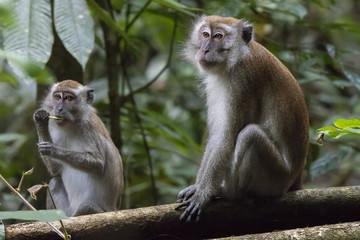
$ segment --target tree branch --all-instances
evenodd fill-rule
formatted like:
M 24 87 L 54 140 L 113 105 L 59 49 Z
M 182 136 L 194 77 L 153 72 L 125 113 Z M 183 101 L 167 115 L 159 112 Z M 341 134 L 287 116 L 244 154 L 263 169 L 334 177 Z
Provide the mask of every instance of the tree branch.
M 65 227 L 75 240 L 90 239 L 149 239 L 156 236 L 165 235 L 174 239 L 198 239 L 222 237 L 268 232 L 272 231 L 346 222 L 360 221 L 360 186 L 354 187 L 311 189 L 291 192 L 279 199 L 262 199 L 231 202 L 219 199 L 212 202 L 205 211 L 200 221 L 196 224 L 180 223 L 179 218 L 182 211 L 174 211 L 176 204 L 158 206 L 128 210 L 75 217 L 63 221 Z M 6 226 L 6 240 L 39 239 L 58 239 L 56 234 L 44 223 L 25 223 Z M 354 233 L 350 230 L 349 234 Z M 358 227 L 356 232 L 360 231 Z
M 332 240 L 336 239 L 347 240 L 360 239 L 360 222 L 352 222 L 350 223 L 344 223 L 327 225 L 311 227 L 294 229 L 290 230 L 270 232 L 260 234 L 256 234 L 246 235 L 234 237 L 224 238 L 220 238 L 223 240 L 257 240 L 261 239 L 272 240 L 290 239 L 303 240 L 316 240 L 320 239 L 325 240 Z
M 111 138 L 118 149 L 121 150 L 122 146 L 122 140 L 120 122 L 120 107 L 119 80 L 119 72 L 118 68 L 119 64 L 118 59 L 120 49 L 119 48 L 119 43 L 120 39 L 118 35 L 112 31 L 106 23 L 100 22 L 101 27 L 104 35 L 104 40 L 106 56 L 107 75 L 108 81 L 108 94 L 110 102 L 109 106 Z M 110 4 L 106 1 L 98 1 L 101 6 L 113 17 L 112 9 Z

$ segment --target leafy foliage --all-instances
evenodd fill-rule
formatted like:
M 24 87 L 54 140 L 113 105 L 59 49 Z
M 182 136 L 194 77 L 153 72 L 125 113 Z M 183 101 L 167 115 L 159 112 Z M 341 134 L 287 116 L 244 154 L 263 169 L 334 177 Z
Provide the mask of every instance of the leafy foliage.
M 339 149 L 339 150 L 326 153 L 326 154 L 316 160 L 311 166 L 310 171 L 310 175 L 313 179 L 322 175 L 332 170 L 336 169 L 346 156 L 349 156 L 352 150 L 348 147 L 343 147 Z
M 341 137 L 349 134 L 353 134 L 360 135 L 360 120 L 356 119 L 349 120 L 343 119 L 339 119 L 334 122 L 335 127 L 333 126 L 326 126 L 319 129 L 317 131 L 321 134 L 329 135 L 335 139 L 337 139 Z
M 85 0 L 78 1 L 65 0 L 61 1 L 54 1 L 54 22 L 57 33 L 65 47 L 76 59 L 81 65 L 85 69 L 86 64 L 94 46 L 94 24 L 87 6 Z
M 17 75 L 23 78 L 27 78 L 26 71 L 30 77 L 34 77 L 42 73 L 37 69 L 42 69 L 50 57 L 53 40 L 50 10 L 50 0 L 28 1 L 18 0 L 11 3 L 14 13 L 15 18 L 12 24 L 5 27 L 3 32 L 4 42 L 3 40 L 4 49 L 7 53 L 2 55 L 7 59 L 9 64 Z M 39 82 L 44 82 L 42 76 Z
M 56 209 L 54 210 L 49 210 L 29 211 L 1 211 L 0 214 L 0 219 L 6 220 L 7 219 L 13 219 L 28 220 L 32 220 L 44 222 L 50 222 L 59 220 L 66 219 L 68 218 L 62 210 Z
M 47 49 L 51 49 L 53 42 L 53 35 L 52 35 L 50 0 L 28 1 L 19 1 L 13 1 L 16 19 L 11 26 L 5 28 L 4 35 L 4 50 L 18 55 L 25 56 L 26 59 L 30 59 L 42 63 L 46 63 L 49 59 L 51 52 Z

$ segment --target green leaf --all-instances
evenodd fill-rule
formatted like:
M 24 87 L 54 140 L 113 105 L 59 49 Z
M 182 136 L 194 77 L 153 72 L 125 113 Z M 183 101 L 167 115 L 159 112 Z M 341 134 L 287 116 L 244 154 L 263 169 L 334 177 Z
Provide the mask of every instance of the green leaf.
M 195 16 L 195 14 L 191 12 L 192 10 L 199 11 L 200 11 L 200 9 L 192 8 L 188 8 L 187 6 L 180 3 L 174 0 L 154 0 L 152 1 L 162 5 L 180 12 L 182 12 L 191 16 Z
M 356 73 L 351 71 L 345 70 L 343 72 L 346 77 L 353 85 L 354 86 L 358 89 L 360 90 L 360 76 Z
M 34 78 L 39 82 L 44 83 L 52 82 L 52 78 L 51 74 L 48 74 L 48 70 L 44 70 L 45 63 L 47 62 L 51 54 L 52 46 L 54 40 L 52 31 L 51 8 L 49 0 L 17 0 L 12 2 L 11 6 L 14 11 L 14 15 L 15 21 L 11 24 L 4 27 L 3 35 L 4 39 L 4 51 L 1 52 L 0 55 L 8 60 L 10 66 L 21 81 L 25 81 L 29 80 L 29 77 Z
M 347 80 L 333 80 L 332 83 L 336 86 L 342 89 L 343 89 L 347 87 L 353 87 L 353 84 Z
M 15 133 L 3 133 L 1 134 L 0 135 L 0 143 L 6 143 L 15 141 L 24 142 L 26 138 L 24 135 Z
M 53 76 L 50 70 L 47 68 L 41 63 L 34 61 L 30 60 L 26 57 L 16 54 L 9 52 L 5 52 L 0 49 L 0 58 L 4 58 L 8 60 L 11 64 L 14 71 L 20 78 L 24 78 L 27 79 L 30 77 L 36 79 L 38 83 L 48 84 L 53 82 Z
M 332 44 L 326 44 L 325 46 L 328 54 L 330 57 L 334 59 L 336 56 L 336 47 Z
M 336 168 L 345 157 L 350 153 L 351 149 L 352 148 L 346 147 L 341 147 L 339 150 L 327 153 L 322 157 L 318 159 L 313 163 L 312 164 L 310 168 L 310 174 L 311 178 L 313 178 L 321 175 L 331 170 Z
M 339 139 L 339 138 L 349 134 L 350 133 L 343 131 L 345 130 L 339 130 L 338 135 L 335 136 L 334 139 Z
M 4 220 L 7 219 L 31 220 L 32 220 L 44 222 L 50 222 L 68 218 L 63 211 L 64 210 L 56 209 L 54 210 L 45 210 L 33 211 L 27 210 L 29 211 L 1 211 L 0 214 L 0 219 Z
M 360 120 L 356 119 L 346 120 L 348 119 L 338 119 L 340 120 L 336 120 L 334 123 L 335 126 L 342 129 L 355 128 L 360 128 Z
M 112 7 L 120 12 L 121 12 L 122 9 L 125 3 L 125 0 L 111 0 L 111 5 Z
M 0 219 L 0 240 L 5 240 L 5 228 L 3 223 Z
M 332 137 L 336 137 L 338 134 L 338 129 L 333 126 L 327 126 L 323 127 L 319 129 L 317 129 L 317 132 L 320 133 L 325 133 L 323 134 L 328 135 Z
M 15 77 L 12 75 L 5 73 L 4 73 L 0 71 L 0 82 L 4 82 L 9 84 L 15 87 L 18 86 L 18 83 Z
M 87 0 L 87 3 L 89 7 L 93 14 L 97 17 L 102 21 L 114 31 L 116 32 L 125 39 L 130 42 L 130 41 L 127 35 L 123 29 L 116 23 L 108 12 L 103 9 L 93 0 Z
M 293 14 L 299 18 L 302 19 L 306 16 L 307 12 L 307 10 L 304 6 L 299 3 L 289 4 L 283 4 L 286 2 L 284 2 L 280 4 L 283 5 L 283 9 L 288 12 Z
M 56 31 L 58 35 L 65 47 L 69 52 L 81 65 L 84 71 L 87 62 L 92 51 L 94 46 L 94 23 L 85 0 L 78 0 L 74 1 L 68 0 L 55 0 L 54 3 L 54 22 Z
M 17 0 L 13 2 L 17 21 L 13 24 L 5 28 L 4 33 L 4 51 L 11 52 L 17 55 L 25 57 L 27 59 L 38 62 L 44 65 L 48 60 L 50 56 L 54 39 L 52 32 L 51 9 L 49 0 Z
M 13 14 L 12 1 L 10 0 L 0 0 L 0 27 L 5 27 L 11 24 L 13 24 Z
M 339 130 L 339 132 L 337 136 L 334 138 L 337 139 L 343 136 L 350 134 L 355 134 L 360 135 L 360 129 L 356 129 L 351 128 L 347 129 L 343 129 Z
M 301 4 L 296 1 L 291 1 L 286 1 L 277 2 L 271 1 L 260 1 L 256 4 L 259 6 L 272 11 L 284 13 L 289 14 L 295 16 L 300 19 L 302 19 L 306 16 L 307 12 L 307 9 Z

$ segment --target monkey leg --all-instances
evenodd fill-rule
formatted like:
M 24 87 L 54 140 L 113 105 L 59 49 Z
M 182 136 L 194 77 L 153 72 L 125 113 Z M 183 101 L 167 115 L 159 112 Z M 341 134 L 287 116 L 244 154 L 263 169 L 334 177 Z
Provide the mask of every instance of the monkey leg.
M 85 203 L 81 203 L 72 215 L 75 216 L 83 215 L 92 214 L 103 212 L 106 212 L 103 209 L 96 205 L 90 202 L 83 202 Z
M 61 177 L 55 177 L 50 180 L 49 187 L 49 191 L 50 191 L 57 209 L 61 209 L 65 212 L 68 217 L 69 215 L 69 202 L 67 193 Z M 54 207 L 48 192 L 47 197 L 47 209 L 54 209 Z
M 234 164 L 232 169 L 233 173 L 228 178 L 225 182 L 226 195 L 231 198 L 241 198 L 245 196 L 254 196 L 271 197 L 280 196 L 287 191 L 292 184 L 291 182 L 294 178 L 291 175 L 290 167 L 287 161 L 265 131 L 259 125 L 253 124 L 249 124 L 238 134 L 234 156 Z

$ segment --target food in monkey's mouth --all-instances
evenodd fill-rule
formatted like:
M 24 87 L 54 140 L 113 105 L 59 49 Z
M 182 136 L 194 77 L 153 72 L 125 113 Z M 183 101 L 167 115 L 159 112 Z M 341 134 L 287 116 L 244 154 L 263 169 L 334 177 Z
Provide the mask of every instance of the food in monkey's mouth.
M 56 117 L 58 116 L 53 116 L 49 115 L 48 117 L 49 119 L 60 120 L 64 120 L 64 118 Z

